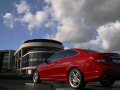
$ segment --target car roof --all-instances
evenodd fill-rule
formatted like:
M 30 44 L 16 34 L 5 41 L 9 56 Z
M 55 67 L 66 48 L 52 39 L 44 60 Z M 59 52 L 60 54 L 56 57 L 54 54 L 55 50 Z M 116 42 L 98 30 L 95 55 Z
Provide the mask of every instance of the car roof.
M 92 50 L 88 49 L 84 49 L 76 48 L 71 48 L 69 49 L 65 49 L 58 52 L 60 52 L 70 50 L 72 50 L 80 52 L 88 53 L 95 52 L 99 52 L 97 51 Z
M 57 53 L 60 52 L 67 51 L 68 50 L 72 50 L 80 52 L 80 51 L 85 52 L 89 52 L 84 49 L 76 48 L 71 48 L 69 49 L 65 49 L 57 52 Z

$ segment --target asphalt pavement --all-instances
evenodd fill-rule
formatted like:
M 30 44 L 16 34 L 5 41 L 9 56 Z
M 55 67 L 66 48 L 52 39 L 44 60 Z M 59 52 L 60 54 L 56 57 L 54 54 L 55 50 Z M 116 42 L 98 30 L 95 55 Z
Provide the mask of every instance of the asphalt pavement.
M 0 79 L 0 86 L 5 86 L 9 88 L 11 90 L 25 90 L 25 83 L 32 83 L 32 81 L 30 80 L 6 80 Z M 86 88 L 81 90 L 120 90 L 120 81 L 117 81 L 112 87 L 109 87 L 105 88 L 107 87 L 102 87 L 98 82 L 94 83 L 88 83 L 86 87 L 84 87 Z M 43 83 L 52 84 L 55 89 L 58 90 L 75 90 L 73 89 L 67 84 L 65 84 L 57 82 L 45 82 Z M 42 90 L 42 89 L 43 88 L 39 89 Z

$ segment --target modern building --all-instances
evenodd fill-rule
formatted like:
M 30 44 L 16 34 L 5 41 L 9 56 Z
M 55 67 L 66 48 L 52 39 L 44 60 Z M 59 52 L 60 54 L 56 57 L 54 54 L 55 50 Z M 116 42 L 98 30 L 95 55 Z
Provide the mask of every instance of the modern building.
M 38 64 L 39 65 L 41 63 L 43 63 L 43 59 L 47 59 L 49 57 L 54 53 L 60 51 L 58 50 L 63 50 L 64 48 L 61 42 L 53 40 L 47 39 L 32 39 L 34 40 L 29 40 L 24 42 L 18 49 L 14 54 L 15 56 L 15 69 L 17 73 L 22 74 L 29 74 L 31 75 Z
M 15 51 L 13 50 L 0 50 L 0 68 L 1 72 L 11 72 L 12 71 L 13 73 L 14 69 L 14 59 L 15 61 L 14 56 Z

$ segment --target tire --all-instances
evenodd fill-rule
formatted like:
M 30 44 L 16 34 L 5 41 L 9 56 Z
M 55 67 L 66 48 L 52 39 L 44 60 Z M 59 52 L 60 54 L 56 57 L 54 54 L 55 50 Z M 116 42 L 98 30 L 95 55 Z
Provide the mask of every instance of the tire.
M 37 70 L 35 72 L 34 70 L 33 77 L 33 82 L 36 83 L 41 83 L 39 76 L 39 74 Z
M 104 79 L 100 81 L 100 84 L 105 87 L 109 87 L 113 85 L 115 82 L 115 80 L 111 78 L 108 77 L 104 78 Z
M 69 83 L 72 88 L 77 89 L 84 88 L 86 84 L 84 81 L 84 78 L 80 70 L 76 68 L 72 68 L 74 69 L 70 70 L 68 77 L 68 81 Z

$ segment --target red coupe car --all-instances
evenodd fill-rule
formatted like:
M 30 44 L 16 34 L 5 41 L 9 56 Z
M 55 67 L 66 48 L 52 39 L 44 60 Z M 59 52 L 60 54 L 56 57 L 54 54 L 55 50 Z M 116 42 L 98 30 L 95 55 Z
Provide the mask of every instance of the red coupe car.
M 115 81 L 116 80 L 120 79 L 120 55 L 116 53 L 105 53 L 97 52 L 92 50 L 80 49 L 75 48 L 73 49 L 69 49 L 58 52 L 54 54 L 49 58 L 46 60 L 44 60 L 44 63 L 39 65 L 34 72 L 33 76 L 33 80 L 35 83 L 39 83 L 43 80 L 57 81 L 64 82 L 68 82 L 72 88 L 76 88 L 74 89 L 80 88 L 84 88 L 86 84 L 86 83 L 95 81 L 99 81 L 103 86 L 107 87 L 113 85 Z

